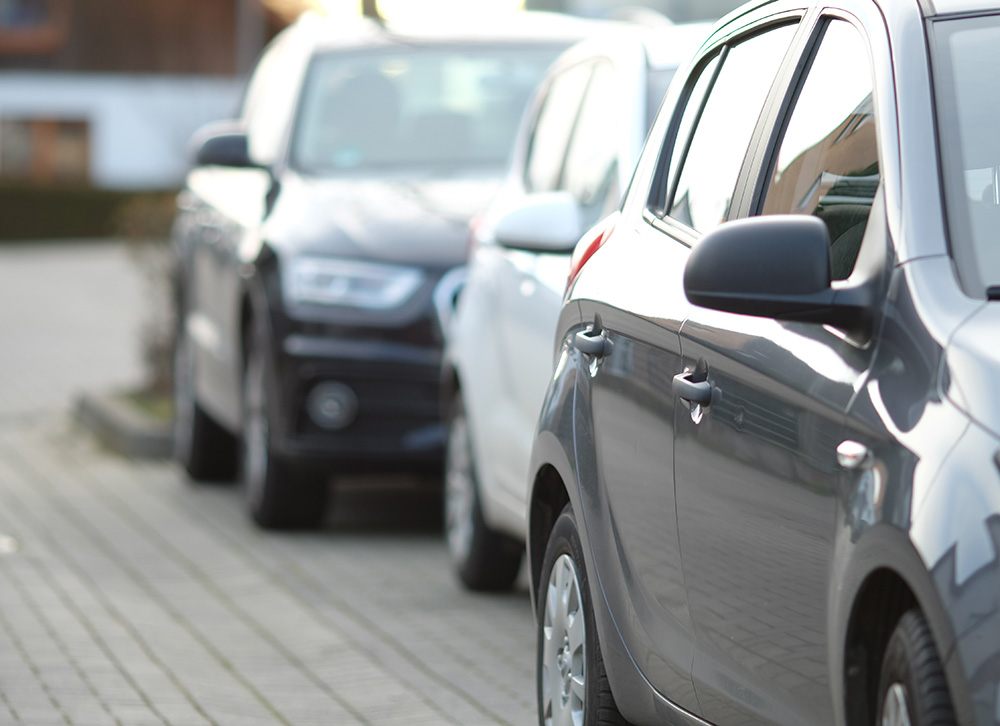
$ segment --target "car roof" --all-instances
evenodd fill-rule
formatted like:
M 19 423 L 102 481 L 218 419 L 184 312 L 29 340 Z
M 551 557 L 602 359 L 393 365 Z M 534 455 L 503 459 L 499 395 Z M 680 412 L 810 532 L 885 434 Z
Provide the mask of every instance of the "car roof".
M 984 11 L 1000 11 L 1000 4 L 995 0 L 921 0 L 925 15 L 929 17 Z
M 367 18 L 326 17 L 312 13 L 305 13 L 285 31 L 301 36 L 301 41 L 309 43 L 318 51 L 400 45 L 451 44 L 462 45 L 487 43 L 512 44 L 568 45 L 594 34 L 605 28 L 613 28 L 627 23 L 589 19 L 548 12 L 525 11 L 521 12 L 499 13 L 487 17 L 458 15 L 446 23 L 415 22 L 382 24 Z

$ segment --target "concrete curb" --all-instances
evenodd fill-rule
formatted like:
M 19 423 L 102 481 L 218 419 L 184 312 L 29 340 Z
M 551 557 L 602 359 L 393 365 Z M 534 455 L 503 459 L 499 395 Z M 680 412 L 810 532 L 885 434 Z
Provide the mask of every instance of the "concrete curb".
M 160 459 L 171 458 L 173 451 L 173 432 L 171 423 L 154 420 L 126 400 L 123 394 L 84 394 L 77 399 L 75 409 L 76 418 L 105 444 L 119 453 L 132 458 L 145 458 Z

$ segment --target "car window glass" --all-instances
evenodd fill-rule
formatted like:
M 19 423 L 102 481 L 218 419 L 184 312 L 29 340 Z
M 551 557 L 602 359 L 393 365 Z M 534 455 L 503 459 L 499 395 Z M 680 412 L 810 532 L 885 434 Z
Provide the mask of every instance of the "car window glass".
M 830 232 L 833 279 L 845 279 L 853 268 L 879 181 L 878 151 L 873 101 L 873 84 L 867 47 L 859 32 L 848 22 L 835 20 L 829 24 L 791 112 L 765 198 L 763 214 L 812 214 L 824 220 Z
M 566 157 L 563 186 L 577 199 L 581 207 L 583 227 L 587 229 L 618 206 L 620 192 L 618 181 L 618 143 L 622 136 L 627 120 L 627 111 L 617 100 L 619 96 L 614 69 L 608 62 L 601 62 L 596 66 L 581 107 L 578 121 Z
M 665 147 L 662 154 L 670 153 L 668 182 L 676 179 L 683 157 L 684 145 L 691 135 L 702 109 L 705 97 L 714 79 L 720 56 L 716 55 L 702 68 L 690 92 L 681 117 L 675 137 L 676 141 L 671 152 L 669 147 Z M 656 196 L 651 202 L 654 208 L 662 211 L 663 207 L 666 203 L 667 184 L 663 183 L 655 192 Z M 671 138 L 668 136 L 668 145 Z
M 572 67 L 555 78 L 549 88 L 532 133 L 526 164 L 525 184 L 529 192 L 553 191 L 559 187 L 566 149 L 576 121 L 581 101 L 593 67 L 588 64 Z
M 728 215 L 737 179 L 765 100 L 795 31 L 795 25 L 786 25 L 747 39 L 729 50 L 709 94 L 682 165 L 669 214 L 673 218 L 703 233 L 719 225 Z
M 355 54 L 335 53 L 318 56 L 309 71 L 292 147 L 292 161 L 296 168 L 311 174 L 335 174 L 374 169 L 465 167 L 504 167 L 528 98 L 550 64 L 557 50 L 550 48 L 526 48 L 484 43 L 474 46 L 404 47 Z
M 933 24 L 936 109 L 940 126 L 939 139 L 951 249 L 964 284 L 971 294 L 996 296 L 1000 280 L 1000 136 L 997 130 L 1000 79 L 1000 17 L 985 16 L 948 18 Z

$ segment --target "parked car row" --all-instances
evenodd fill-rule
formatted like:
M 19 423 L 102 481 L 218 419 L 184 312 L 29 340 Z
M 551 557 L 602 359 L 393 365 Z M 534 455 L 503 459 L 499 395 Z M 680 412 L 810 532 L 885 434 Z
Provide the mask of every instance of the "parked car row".
M 440 278 L 465 260 L 468 222 L 497 191 L 523 109 L 540 78 L 557 54 L 590 31 L 591 22 L 541 13 L 505 24 L 408 34 L 359 20 L 356 26 L 308 15 L 279 35 L 265 51 L 251 79 L 239 119 L 204 129 L 196 141 L 196 165 L 180 198 L 174 233 L 177 261 L 176 456 L 194 479 L 232 479 L 242 472 L 250 514 L 259 525 L 270 528 L 311 527 L 325 517 L 330 475 L 359 467 L 440 469 L 444 439 L 438 401 L 441 340 L 433 294 Z
M 468 588 L 493 591 L 513 585 L 525 555 L 536 621 L 539 724 L 904 725 L 1000 724 L 1000 432 L 996 332 L 1000 324 L 1000 147 L 994 121 L 1000 108 L 1000 5 L 982 0 L 754 0 L 713 27 L 576 27 L 531 62 L 526 47 L 504 59 L 503 69 L 449 83 L 423 70 L 428 89 L 460 88 L 473 98 L 517 95 L 506 176 L 492 163 L 488 194 L 458 162 L 436 188 L 395 162 L 430 147 L 429 139 L 373 147 L 340 131 L 319 100 L 289 101 L 286 126 L 265 125 L 280 142 L 271 160 L 255 151 L 254 85 L 242 121 L 205 140 L 178 218 L 183 324 L 178 347 L 178 453 L 193 477 L 230 476 L 242 465 L 252 515 L 263 526 L 314 525 L 323 514 L 324 478 L 348 465 L 444 465 L 445 536 L 457 577 Z M 326 48 L 288 88 L 341 89 L 365 68 L 398 85 L 417 64 L 402 48 L 429 46 L 393 36 L 364 51 Z M 442 115 L 429 125 L 457 147 L 463 134 Z M 361 108 L 360 102 L 330 104 L 330 114 Z M 476 126 L 498 120 L 481 107 Z M 365 99 L 381 83 L 365 77 Z M 417 134 L 415 117 L 398 128 Z

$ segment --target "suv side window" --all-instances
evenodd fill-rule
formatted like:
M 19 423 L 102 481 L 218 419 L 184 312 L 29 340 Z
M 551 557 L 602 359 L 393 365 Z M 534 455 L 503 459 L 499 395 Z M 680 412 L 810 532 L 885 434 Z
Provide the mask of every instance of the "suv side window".
M 873 100 L 873 83 L 867 46 L 859 31 L 846 21 L 832 19 L 827 27 L 789 118 L 766 193 L 762 214 L 812 214 L 824 220 L 830 232 L 833 279 L 846 279 L 854 266 L 880 179 L 876 128 Z
M 668 215 L 701 233 L 708 232 L 724 221 L 728 215 L 738 176 L 767 96 L 796 30 L 796 25 L 784 25 L 749 38 L 728 49 L 700 116 L 691 120 L 694 132 L 684 158 Z M 689 114 L 697 116 L 698 110 L 690 102 L 681 123 L 683 128 Z
M 525 168 L 525 186 L 529 192 L 544 192 L 558 190 L 561 179 L 566 150 L 578 117 L 582 98 L 593 68 L 590 64 L 582 64 L 570 68 L 555 78 L 550 85 L 532 132 Z
M 619 96 L 614 69 L 608 62 L 601 62 L 596 65 L 582 104 L 580 114 L 566 157 L 563 180 L 563 186 L 576 198 L 580 205 L 584 228 L 590 227 L 618 206 L 621 191 L 618 182 L 618 155 L 617 142 L 622 136 L 621 129 L 626 119 L 625 111 L 617 100 Z

